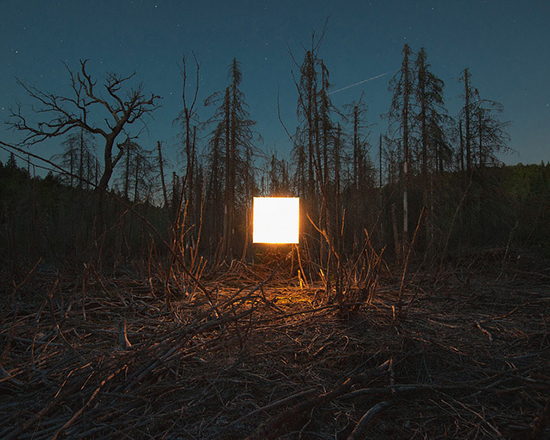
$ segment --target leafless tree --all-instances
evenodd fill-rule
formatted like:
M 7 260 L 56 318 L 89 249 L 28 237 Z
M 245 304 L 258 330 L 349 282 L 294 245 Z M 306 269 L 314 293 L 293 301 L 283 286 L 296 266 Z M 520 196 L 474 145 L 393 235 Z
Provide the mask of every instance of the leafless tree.
M 420 181 L 422 189 L 422 202 L 428 214 L 424 222 L 425 232 L 425 245 L 429 247 L 433 246 L 434 224 L 434 180 L 436 172 L 442 173 L 444 158 L 452 158 L 452 153 L 446 141 L 445 126 L 451 122 L 446 113 L 443 96 L 444 82 L 431 71 L 431 67 L 427 60 L 427 54 L 425 48 L 421 48 L 417 55 L 415 64 L 416 78 L 416 86 L 413 91 L 417 106 L 417 112 L 415 116 L 415 121 L 417 126 L 419 151 L 416 152 L 417 160 L 420 164 Z
M 225 257 L 231 257 L 237 248 L 237 243 L 246 241 L 246 235 L 237 241 L 238 229 L 238 212 L 245 213 L 251 209 L 251 201 L 255 186 L 255 171 L 253 163 L 258 150 L 254 143 L 254 133 L 251 128 L 256 124 L 250 119 L 244 93 L 240 89 L 242 74 L 240 63 L 234 58 L 228 69 L 228 78 L 230 83 L 225 90 L 214 93 L 206 99 L 205 105 L 213 105 L 217 106 L 213 116 L 207 123 L 215 126 L 210 135 L 209 144 L 207 153 L 211 177 L 208 184 L 208 189 L 212 202 L 216 204 L 217 198 L 212 192 L 221 190 L 223 195 L 223 230 L 221 234 L 221 254 Z M 216 214 L 220 208 L 214 208 Z M 246 224 L 246 215 L 244 220 Z
M 198 210 L 196 207 L 200 194 L 196 195 L 196 176 L 198 167 L 197 152 L 197 128 L 199 124 L 198 108 L 197 107 L 200 79 L 200 64 L 193 52 L 193 57 L 195 68 L 195 77 L 194 84 L 190 83 L 187 70 L 187 58 L 184 54 L 182 58 L 182 64 L 180 68 L 180 74 L 182 78 L 182 101 L 183 107 L 178 116 L 174 122 L 179 123 L 181 128 L 182 149 L 181 153 L 185 161 L 185 196 L 183 199 L 187 205 L 187 215 L 194 222 L 198 222 Z M 192 91 L 190 100 L 188 90 Z
M 71 187 L 77 186 L 81 190 L 86 184 L 86 189 L 89 189 L 89 183 L 96 180 L 95 170 L 96 171 L 95 163 L 97 159 L 95 152 L 95 146 L 93 137 L 82 129 L 67 135 L 61 145 L 64 149 L 62 153 L 54 155 L 52 159 L 60 163 L 62 167 L 68 170 L 70 174 L 65 178 Z
M 465 147 L 466 169 L 469 173 L 472 167 L 472 159 L 471 144 L 472 140 L 471 131 L 471 124 L 473 109 L 473 102 L 474 90 L 470 84 L 471 73 L 470 73 L 468 68 L 464 68 L 463 74 L 460 78 L 460 81 L 464 82 L 464 106 L 461 112 L 460 118 L 461 124 L 460 130 L 461 134 L 461 153 L 460 151 L 461 158 L 464 158 L 464 149 Z M 464 128 L 464 135 L 462 135 L 462 131 Z M 463 159 L 462 161 L 462 167 L 463 165 Z
M 127 127 L 137 122 L 144 122 L 144 118 L 158 108 L 161 97 L 152 93 L 146 95 L 142 83 L 133 88 L 129 83 L 135 76 L 135 72 L 128 76 L 121 76 L 115 73 L 108 73 L 100 86 L 87 71 L 87 60 L 80 61 L 80 69 L 76 73 L 66 66 L 69 74 L 71 91 L 67 96 L 43 91 L 34 86 L 30 86 L 19 80 L 16 80 L 27 92 L 36 104 L 31 107 L 31 116 L 24 114 L 20 105 L 12 111 L 8 123 L 14 129 L 25 133 L 22 143 L 32 145 L 54 137 L 60 136 L 78 128 L 103 138 L 105 142 L 103 171 L 97 188 L 102 192 L 107 189 L 115 167 L 125 153 L 125 149 L 116 143 L 117 137 L 125 131 L 124 141 L 130 137 Z M 115 143 L 119 151 L 114 153 Z
M 507 131 L 510 122 L 500 120 L 499 116 L 503 114 L 504 108 L 500 103 L 486 99 L 482 99 L 477 88 L 473 87 L 471 81 L 471 74 L 468 68 L 465 68 L 459 80 L 464 82 L 464 106 L 459 116 L 461 144 L 466 150 L 466 170 L 470 171 L 474 168 L 483 168 L 488 164 L 495 164 L 499 163 L 496 153 L 506 153 L 512 150 L 506 146 L 509 139 Z M 460 157 L 464 156 L 464 152 L 460 152 Z
M 408 246 L 409 234 L 408 224 L 409 222 L 409 208 L 408 197 L 410 173 L 410 166 L 411 162 L 410 157 L 410 148 L 413 143 L 411 128 L 413 116 L 412 101 L 414 75 L 413 74 L 413 67 L 410 59 L 412 52 L 409 46 L 405 44 L 403 50 L 403 60 L 400 69 L 392 79 L 390 83 L 390 89 L 393 93 L 392 103 L 388 115 L 390 122 L 390 131 L 394 133 L 394 138 L 400 138 L 403 155 L 403 235 L 402 239 L 404 250 Z

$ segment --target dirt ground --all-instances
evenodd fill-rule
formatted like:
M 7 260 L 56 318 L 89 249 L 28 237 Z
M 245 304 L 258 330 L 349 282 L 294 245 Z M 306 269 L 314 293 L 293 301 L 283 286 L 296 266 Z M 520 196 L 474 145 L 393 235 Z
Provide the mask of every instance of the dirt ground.
M 381 277 L 373 294 L 366 297 L 359 292 L 348 292 L 346 306 L 331 303 L 322 285 L 301 285 L 279 272 L 266 282 L 268 269 L 237 266 L 215 281 L 202 280 L 203 291 L 184 277 L 172 280 L 129 273 L 107 278 L 89 269 L 83 274 L 32 271 L 25 278 L 1 282 L 0 338 L 0 439 L 100 438 L 162 439 L 503 439 L 550 439 L 550 322 L 550 265 L 534 261 L 516 265 L 485 264 L 487 255 L 467 264 L 459 263 L 426 272 L 410 270 L 404 288 L 400 314 L 398 296 L 402 274 L 389 271 Z

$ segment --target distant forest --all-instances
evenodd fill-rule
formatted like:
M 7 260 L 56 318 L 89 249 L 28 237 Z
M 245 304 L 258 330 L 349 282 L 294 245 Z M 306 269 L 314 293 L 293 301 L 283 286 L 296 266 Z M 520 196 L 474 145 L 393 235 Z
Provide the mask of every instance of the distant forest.
M 402 64 L 388 84 L 393 98 L 388 104 L 389 132 L 373 140 L 369 130 L 368 101 L 364 96 L 339 109 L 330 100 L 329 68 L 319 56 L 320 40 L 312 39 L 312 46 L 297 63 L 293 79 L 298 93 L 297 108 L 298 125 L 288 132 L 293 145 L 289 159 L 262 150 L 241 86 L 244 73 L 236 58 L 229 65 L 227 87 L 198 102 L 199 61 L 183 57 L 181 73 L 183 83 L 182 108 L 176 119 L 181 131 L 178 153 L 183 166 L 169 174 L 162 142 L 149 151 L 128 133 L 131 126 L 156 110 L 160 98 L 140 87 L 130 87 L 133 76 L 125 77 L 110 73 L 99 83 L 87 71 L 87 61 L 81 61 L 79 71 L 69 71 L 71 94 L 63 96 L 20 83 L 35 101 L 34 111 L 13 110 L 8 124 L 25 137 L 20 145 L 1 144 L 12 156 L 0 169 L 0 239 L 2 266 L 14 271 L 37 264 L 92 264 L 104 270 L 120 269 L 136 261 L 167 261 L 195 276 L 229 267 L 233 261 L 266 262 L 271 248 L 251 244 L 251 198 L 260 195 L 301 197 L 301 243 L 296 255 L 300 260 L 302 275 L 311 279 L 340 271 L 346 266 L 373 264 L 374 259 L 403 263 L 411 253 L 428 264 L 438 259 L 456 258 L 475 249 L 502 250 L 508 257 L 514 249 L 535 249 L 550 257 L 550 231 L 546 224 L 550 213 L 550 164 L 503 166 L 498 157 L 508 151 L 507 122 L 502 120 L 503 106 L 482 96 L 468 67 L 462 71 L 461 111 L 451 117 L 445 107 L 444 82 L 433 73 L 424 47 L 415 54 L 407 44 L 402 50 Z M 47 177 L 35 177 L 33 164 L 38 153 L 27 147 L 50 138 L 60 138 L 60 154 L 46 159 Z M 213 117 L 202 123 L 198 117 L 203 105 L 214 108 Z

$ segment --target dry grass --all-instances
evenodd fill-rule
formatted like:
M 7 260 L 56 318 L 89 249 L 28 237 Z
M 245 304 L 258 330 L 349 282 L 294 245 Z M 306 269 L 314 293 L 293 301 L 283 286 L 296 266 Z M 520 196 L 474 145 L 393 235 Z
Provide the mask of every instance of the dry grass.
M 264 268 L 252 269 L 237 265 L 217 283 L 206 282 L 212 302 L 191 286 L 181 291 L 182 282 L 172 286 L 172 294 L 180 299 L 166 303 L 164 282 L 131 276 L 115 279 L 34 273 L 18 285 L 3 282 L 0 334 L 0 439 L 90 438 L 241 439 L 281 438 L 286 439 L 548 438 L 550 379 L 550 279 L 544 272 L 520 273 L 484 273 L 480 270 L 447 270 L 437 275 L 412 277 L 403 292 L 405 317 L 394 317 L 401 277 L 388 277 L 379 286 L 371 302 L 356 296 L 361 307 L 349 307 L 350 313 L 328 302 L 321 287 L 302 289 L 279 274 L 264 285 L 260 281 L 270 273 Z M 124 351 L 119 343 L 120 326 L 125 318 L 131 348 Z

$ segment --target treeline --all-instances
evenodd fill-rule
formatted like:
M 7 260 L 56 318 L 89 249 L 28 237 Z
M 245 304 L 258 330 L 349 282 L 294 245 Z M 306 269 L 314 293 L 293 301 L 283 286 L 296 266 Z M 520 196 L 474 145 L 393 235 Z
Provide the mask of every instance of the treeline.
M 109 218 L 110 230 L 101 236 L 97 235 L 97 192 L 79 186 L 50 172 L 45 178 L 32 177 L 33 171 L 26 165 L 19 167 L 13 155 L 4 165 L 0 162 L 0 245 L 1 249 L 0 266 L 14 270 L 34 265 L 38 260 L 58 266 L 70 260 L 79 263 L 93 261 L 109 270 L 127 266 L 131 260 L 147 260 L 152 252 L 155 257 L 168 254 L 158 244 L 159 238 L 168 241 L 175 238 L 173 212 L 150 202 L 147 198 L 135 203 L 125 204 L 123 199 L 109 199 L 104 214 Z M 538 165 L 518 165 L 486 168 L 482 174 L 473 174 L 463 193 L 464 175 L 460 172 L 448 172 L 440 180 L 436 191 L 440 214 L 431 224 L 435 230 L 441 231 L 443 240 L 438 249 L 455 255 L 481 249 L 535 249 L 544 257 L 550 257 L 550 231 L 547 226 L 547 219 L 550 214 L 550 163 Z M 353 230 L 350 225 L 371 221 L 374 226 L 374 233 L 369 235 L 371 242 L 381 241 L 382 247 L 388 246 L 387 257 L 394 253 L 394 243 L 391 204 L 401 201 L 388 184 L 381 190 L 365 193 L 365 198 L 374 201 L 371 208 L 359 204 L 355 206 L 356 211 L 363 209 L 368 216 L 361 218 L 346 214 L 342 240 L 350 257 L 361 251 L 367 237 L 364 231 Z M 194 228 L 190 225 L 179 235 L 180 243 L 174 243 L 197 267 L 213 256 L 207 253 L 208 246 L 195 243 L 201 247 L 200 255 L 184 238 Z M 413 186 L 411 193 L 411 210 L 415 212 L 422 208 L 422 186 Z M 312 238 L 304 235 L 301 242 L 307 249 Z M 380 200 L 387 200 L 379 211 Z M 211 260 L 208 269 L 215 269 Z M 316 260 L 321 257 L 309 254 Z
M 5 164 L 0 163 L 0 254 L 0 267 L 18 273 L 33 267 L 40 261 L 42 266 L 60 268 L 65 265 L 82 268 L 82 264 L 93 263 L 97 270 L 112 270 L 126 265 L 133 260 L 146 260 L 152 250 L 153 239 L 168 238 L 168 217 L 163 210 L 147 201 L 129 204 L 119 197 L 107 199 L 103 204 L 103 213 L 106 227 L 101 228 L 97 210 L 99 199 L 98 192 L 82 186 L 74 180 L 72 187 L 70 179 L 50 172 L 43 178 L 35 175 L 35 168 L 28 163 L 20 167 L 13 153 Z M 146 219 L 148 223 L 156 229 L 164 232 L 164 237 L 155 236 L 150 228 L 145 227 L 142 219 Z
M 302 197 L 302 253 L 320 267 L 358 257 L 368 248 L 402 261 L 411 246 L 425 255 L 452 252 L 474 246 L 505 246 L 511 242 L 524 246 L 550 243 L 543 219 L 548 212 L 549 165 L 504 167 L 497 157 L 508 150 L 507 122 L 501 121 L 503 106 L 482 96 L 475 86 L 469 69 L 463 69 L 460 80 L 464 86 L 460 114 L 449 116 L 444 99 L 444 82 L 433 73 L 424 47 L 415 53 L 405 44 L 401 67 L 388 84 L 393 97 L 387 115 L 389 131 L 373 140 L 369 129 L 368 98 L 364 96 L 340 109 L 333 106 L 329 69 L 320 55 L 320 39 L 313 38 L 311 46 L 296 65 L 297 128 L 289 135 L 293 145 L 289 159 L 263 151 L 241 87 L 244 72 L 235 58 L 228 67 L 228 87 L 209 96 L 203 106 L 213 108 L 211 118 L 201 122 L 199 96 L 200 64 L 196 59 L 182 61 L 182 109 L 175 119 L 180 128 L 179 164 L 172 173 L 162 142 L 146 150 L 131 133 L 132 126 L 157 109 L 159 97 L 130 86 L 133 76 L 125 77 L 109 74 L 99 88 L 83 61 L 78 72 L 70 72 L 72 95 L 65 98 L 21 84 L 39 105 L 33 115 L 23 114 L 21 108 L 11 114 L 10 125 L 25 135 L 22 143 L 28 145 L 53 137 L 63 137 L 62 152 L 52 159 L 67 172 L 37 180 L 11 162 L 2 167 L 3 186 L 14 189 L 2 193 L 3 215 L 2 239 L 9 259 L 24 253 L 31 259 L 33 245 L 38 256 L 45 246 L 60 256 L 81 255 L 84 249 L 111 255 L 111 261 L 158 251 L 158 233 L 194 270 L 202 270 L 207 260 L 215 267 L 234 259 L 252 260 L 250 211 L 253 195 L 292 195 Z M 25 236 L 25 230 L 41 235 L 42 239 Z M 39 120 L 44 114 L 53 116 L 48 120 Z

